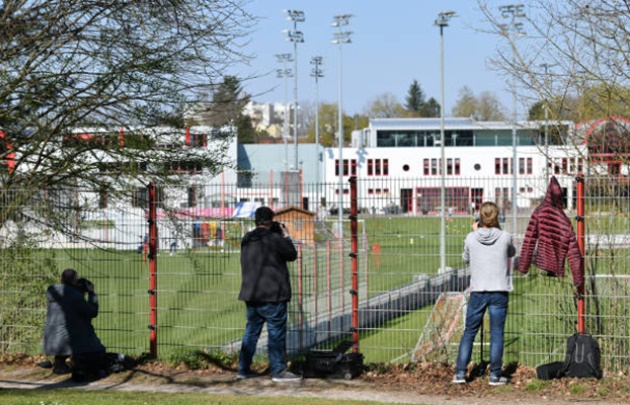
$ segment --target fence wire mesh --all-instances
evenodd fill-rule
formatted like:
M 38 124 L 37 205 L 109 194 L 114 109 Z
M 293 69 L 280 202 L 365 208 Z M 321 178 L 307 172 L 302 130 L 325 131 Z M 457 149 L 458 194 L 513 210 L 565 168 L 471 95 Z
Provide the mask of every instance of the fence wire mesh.
M 351 257 L 349 184 L 345 181 L 340 195 L 339 183 L 304 184 L 295 172 L 274 183 L 208 184 L 157 192 L 157 255 L 151 258 L 147 249 L 149 230 L 146 191 L 140 188 L 119 201 L 104 199 L 104 195 L 79 188 L 64 192 L 50 192 L 22 214 L 3 215 L 0 233 L 0 341 L 2 352 L 40 353 L 46 306 L 44 295 L 47 285 L 56 283 L 62 270 L 71 267 L 95 283 L 100 303 L 100 314 L 93 322 L 99 336 L 109 350 L 138 355 L 149 351 L 150 271 L 156 271 L 157 321 L 155 327 L 159 357 L 177 356 L 196 351 L 238 351 L 245 322 L 244 304 L 237 300 L 240 283 L 240 239 L 254 226 L 250 209 L 260 203 L 272 207 L 298 242 L 299 259 L 290 265 L 293 294 L 289 316 L 288 353 L 297 354 L 312 348 L 326 348 L 352 338 Z M 445 179 L 445 207 L 441 207 L 439 179 L 358 179 L 358 282 L 359 348 L 368 362 L 454 361 L 462 329 L 469 274 L 460 257 L 464 241 L 482 201 L 493 200 L 501 207 L 501 226 L 513 235 L 518 251 L 531 213 L 545 195 L 548 179 L 530 177 L 519 180 L 518 201 L 512 201 L 512 177 Z M 628 185 L 609 178 L 587 177 L 585 198 L 586 331 L 599 339 L 606 369 L 630 370 L 629 282 L 630 254 Z M 506 328 L 505 360 L 533 366 L 563 358 L 567 337 L 576 332 L 576 302 L 570 270 L 563 279 L 551 277 L 534 267 L 526 277 L 515 273 Z M 576 203 L 575 178 L 558 176 L 565 193 L 566 214 L 574 220 Z M 489 360 L 489 327 L 486 323 L 476 341 L 474 362 Z M 441 244 L 442 211 L 444 215 L 444 248 Z M 264 353 L 267 338 L 263 334 L 259 346 Z M 5 197 L 0 204 L 9 204 L 12 199 Z

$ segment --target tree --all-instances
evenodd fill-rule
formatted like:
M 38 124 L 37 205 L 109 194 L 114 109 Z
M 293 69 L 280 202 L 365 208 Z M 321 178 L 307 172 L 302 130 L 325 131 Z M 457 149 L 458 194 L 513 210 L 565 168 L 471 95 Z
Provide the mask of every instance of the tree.
M 336 104 L 322 102 L 319 106 L 319 138 L 320 142 L 323 146 L 328 147 L 335 145 L 336 141 L 336 130 L 338 118 L 337 113 L 338 109 Z M 315 119 L 309 119 L 309 122 L 307 130 L 307 142 L 315 142 Z M 314 112 L 306 114 L 314 116 Z
M 505 117 L 502 111 L 503 108 L 497 97 L 493 93 L 486 91 L 482 92 L 479 97 L 475 96 L 471 89 L 466 85 L 459 90 L 459 97 L 452 110 L 452 114 L 457 117 L 467 117 L 480 121 L 491 121 L 504 120 Z
M 164 169 L 171 162 L 186 161 L 215 174 L 228 164 L 224 146 L 202 152 L 186 148 L 156 149 L 160 138 L 169 135 L 152 131 L 147 127 L 165 122 L 182 125 L 183 121 L 177 119 L 185 106 L 195 102 L 194 94 L 209 83 L 218 83 L 226 68 L 247 58 L 241 52 L 239 42 L 255 19 L 240 6 L 240 2 L 190 0 L 149 2 L 32 0 L 28 1 L 5 1 L 0 9 L 0 128 L 15 157 L 15 167 L 2 173 L 0 226 L 18 212 L 26 216 L 33 213 L 23 208 L 43 196 L 33 190 L 69 189 L 79 184 L 92 190 L 108 190 L 111 194 L 127 192 L 132 180 L 145 184 L 149 179 L 176 185 L 182 180 Z M 87 126 L 109 133 L 90 142 L 77 142 L 71 129 Z M 103 176 L 98 169 L 104 165 L 117 168 L 118 176 Z M 119 128 L 127 128 L 124 141 L 116 141 Z M 1 159 L 9 156 L 6 147 Z
M 628 21 L 630 17 L 630 7 L 627 1 L 533 0 L 527 3 L 525 19 L 519 17 L 525 36 L 511 30 L 506 30 L 505 21 L 496 9 L 490 10 L 484 0 L 478 3 L 485 15 L 490 30 L 496 34 L 499 46 L 497 56 L 490 61 L 499 72 L 508 78 L 521 104 L 527 107 L 541 102 L 548 105 L 547 114 L 550 120 L 557 121 L 568 115 L 575 122 L 587 125 L 577 125 L 576 131 L 566 131 L 560 142 L 564 149 L 574 148 L 568 155 L 580 153 L 587 147 L 588 155 L 583 156 L 587 198 L 597 198 L 599 207 L 605 206 L 608 216 L 616 226 L 628 218 L 628 172 L 630 153 L 627 148 L 628 134 L 626 128 L 630 90 L 630 71 L 628 67 Z M 602 336 L 601 345 L 605 347 L 626 347 L 626 343 L 616 337 L 624 335 L 625 321 L 611 322 L 615 318 L 623 319 L 628 311 L 619 311 L 619 302 L 611 303 L 603 299 L 601 284 L 594 282 L 585 284 L 586 295 L 592 297 L 586 317 L 591 317 L 590 327 L 593 333 Z M 623 282 L 614 279 L 617 269 L 627 267 L 627 263 L 619 261 L 619 254 L 611 247 L 610 260 L 605 269 L 613 278 L 610 285 Z M 595 220 L 590 223 L 588 232 L 604 239 L 615 236 L 608 223 L 600 224 Z M 590 260 L 585 260 L 585 272 L 594 280 L 597 273 L 602 273 L 602 267 L 598 267 L 597 252 L 591 251 L 588 255 Z M 592 120 L 604 121 L 600 128 L 591 128 Z M 594 213 L 602 208 L 592 207 Z M 602 314 L 608 320 L 603 323 Z
M 219 127 L 227 125 L 232 125 L 236 127 L 237 137 L 239 143 L 255 143 L 257 136 L 250 117 L 244 114 L 243 110 L 245 106 L 250 100 L 249 95 L 245 94 L 239 77 L 229 75 L 224 77 L 222 82 L 212 90 L 212 101 L 200 101 L 191 107 L 188 112 L 188 124 L 207 125 L 215 127 Z M 208 97 L 204 89 L 199 98 L 202 100 Z
M 440 105 L 435 98 L 431 97 L 428 101 L 425 101 L 425 95 L 417 80 L 414 79 L 409 88 L 405 101 L 406 116 L 411 117 L 426 117 L 428 118 L 440 116 Z
M 420 111 L 420 117 L 427 117 L 431 118 L 440 117 L 440 104 L 435 98 L 431 97 L 422 107 Z
M 325 147 L 333 147 L 338 145 L 338 104 L 322 102 L 319 107 L 319 140 L 321 145 Z M 344 144 L 347 145 L 351 142 L 352 131 L 356 128 L 365 128 L 368 124 L 368 118 L 362 115 L 358 115 L 354 117 L 342 114 L 342 122 L 344 129 Z M 308 126 L 306 130 L 306 142 L 315 143 L 315 125 L 314 112 L 306 111 L 305 115 L 309 116 L 308 122 Z
M 365 114 L 371 118 L 396 118 L 405 117 L 407 113 L 403 106 L 398 101 L 394 94 L 387 92 L 378 96 L 373 100 L 368 103 L 364 110 Z
M 210 116 L 208 124 L 215 126 L 220 126 L 227 125 L 238 120 L 242 114 L 243 108 L 249 100 L 248 96 L 243 94 L 243 89 L 239 79 L 234 76 L 225 76 L 222 81 L 214 92 L 212 102 L 209 109 Z
M 425 96 L 417 80 L 414 79 L 412 83 L 409 88 L 408 93 L 405 99 L 405 108 L 408 112 L 410 116 L 421 116 L 421 112 L 425 104 Z
M 250 99 L 248 95 L 244 94 L 240 80 L 234 76 L 225 76 L 222 82 L 214 93 L 212 102 L 210 106 L 210 114 L 209 125 L 219 127 L 227 125 L 234 125 L 237 130 L 238 143 L 254 143 L 256 139 L 256 135 L 250 117 L 243 113 L 243 109 Z
M 477 119 L 480 121 L 498 121 L 505 120 L 505 117 L 502 111 L 503 107 L 500 102 L 496 95 L 488 91 L 482 91 L 477 100 Z
M 628 47 L 620 38 L 625 37 L 630 9 L 625 2 L 605 1 L 601 2 L 536 0 L 528 3 L 526 19 L 521 20 L 526 35 L 521 35 L 506 29 L 505 22 L 498 14 L 498 10 L 489 8 L 484 0 L 477 2 L 485 15 L 489 28 L 500 40 L 497 55 L 490 60 L 499 73 L 505 75 L 517 91 L 519 102 L 527 107 L 549 100 L 548 118 L 557 120 L 569 118 L 575 122 L 628 114 L 627 108 L 630 92 L 630 72 L 627 68 Z
M 459 90 L 458 94 L 458 98 L 452 110 L 452 115 L 456 117 L 475 117 L 477 109 L 477 100 L 473 92 L 468 86 L 464 86 Z

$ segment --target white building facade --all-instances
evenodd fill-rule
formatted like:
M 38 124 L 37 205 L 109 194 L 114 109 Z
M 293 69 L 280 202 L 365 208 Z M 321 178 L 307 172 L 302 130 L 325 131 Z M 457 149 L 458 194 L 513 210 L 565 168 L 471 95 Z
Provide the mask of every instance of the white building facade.
M 587 153 L 585 145 L 572 145 L 574 123 L 564 122 L 547 125 L 543 122 L 518 122 L 515 128 L 510 122 L 480 122 L 459 118 L 445 120 L 445 137 L 444 156 L 446 160 L 445 186 L 445 204 L 451 210 L 467 210 L 472 203 L 478 205 L 487 200 L 511 206 L 515 184 L 517 208 L 528 208 L 544 197 L 549 176 L 555 175 L 567 193 L 567 205 L 571 207 L 574 195 L 573 184 L 576 174 L 584 172 Z M 353 133 L 352 148 L 343 148 L 342 155 L 343 163 L 339 164 L 339 148 L 326 149 L 324 155 L 327 194 L 336 196 L 336 204 L 343 200 L 344 209 L 349 207 L 349 183 L 344 181 L 343 199 L 339 199 L 339 172 L 346 178 L 356 176 L 359 180 L 359 195 L 363 196 L 370 206 L 362 208 L 379 212 L 389 205 L 398 206 L 403 213 L 419 214 L 439 210 L 442 175 L 440 135 L 441 127 L 439 119 L 377 119 L 371 121 L 368 128 Z M 514 158 L 516 154 L 516 176 L 514 172 Z M 513 147 L 513 133 L 516 141 Z

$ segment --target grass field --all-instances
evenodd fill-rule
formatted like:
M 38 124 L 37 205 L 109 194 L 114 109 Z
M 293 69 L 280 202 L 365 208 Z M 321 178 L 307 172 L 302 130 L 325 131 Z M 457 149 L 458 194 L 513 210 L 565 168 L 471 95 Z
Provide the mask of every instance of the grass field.
M 158 257 L 157 274 L 158 354 L 162 357 L 179 357 L 196 350 L 214 351 L 240 339 L 245 322 L 243 304 L 237 300 L 240 283 L 239 252 L 229 249 L 225 251 L 205 247 L 187 251 L 181 248 L 173 257 L 163 250 Z M 135 356 L 148 351 L 150 299 L 150 268 L 141 255 L 133 251 L 109 251 L 97 249 L 39 251 L 36 260 L 50 262 L 57 272 L 71 266 L 95 283 L 100 302 L 100 314 L 94 323 L 100 337 L 109 349 Z M 411 282 L 418 274 L 433 276 L 440 266 L 439 219 L 435 217 L 397 217 L 380 216 L 363 219 L 361 223 L 358 264 L 361 299 L 385 293 Z M 506 358 L 533 364 L 554 355 L 574 326 L 575 310 L 569 276 L 562 280 L 546 278 L 534 273 L 529 277 L 517 277 L 511 300 L 506 339 Z M 316 301 L 320 312 L 331 302 L 343 294 L 346 307 L 350 301 L 351 260 L 348 255 L 350 248 L 348 242 L 341 253 L 337 243 L 302 246 L 302 259 L 291 266 L 294 294 L 290 318 L 294 324 L 311 316 Z M 385 362 L 404 358 L 414 348 L 431 310 L 430 305 L 360 333 L 362 350 L 368 362 Z M 617 285 L 608 297 L 599 299 L 599 307 L 589 306 L 588 330 L 606 331 L 615 338 L 615 343 L 602 342 L 605 347 L 627 347 L 627 342 L 619 343 L 618 337 L 629 335 L 621 321 L 622 310 L 627 314 L 628 289 Z M 587 274 L 628 274 L 630 258 L 629 249 L 602 249 L 587 258 Z M 462 266 L 461 253 L 464 238 L 470 229 L 470 217 L 456 217 L 447 222 L 446 249 L 447 267 L 458 268 Z M 601 227 L 610 234 L 627 233 L 628 221 L 624 218 L 615 221 L 603 216 Z M 3 345 L 36 354 L 40 350 L 39 336 L 24 344 L 4 339 Z M 18 310 L 35 313 L 42 325 L 45 314 L 45 303 Z M 3 288 L 3 310 L 17 293 Z M 603 329 L 598 321 L 604 315 L 609 316 L 612 330 Z M 37 282 L 39 274 L 26 274 L 26 279 Z M 519 227 L 524 229 L 528 218 L 520 218 Z M 43 299 L 44 284 L 41 280 L 38 288 Z M 595 232 L 597 222 L 591 221 L 591 232 Z M 5 271 L 4 280 L 13 275 Z M 37 336 L 37 328 L 31 334 Z
M 4 405 L 82 405 L 86 404 L 97 405 L 121 404 L 126 405 L 196 405 L 200 404 L 215 405 L 294 405 L 298 400 L 300 404 L 309 405 L 324 405 L 328 404 L 353 405 L 383 404 L 382 402 L 366 401 L 322 399 L 303 397 L 299 398 L 274 396 L 275 397 L 223 395 L 199 393 L 161 393 L 144 392 L 96 391 L 69 389 L 58 389 L 46 391 L 34 390 L 2 389 L 0 393 L 0 402 Z

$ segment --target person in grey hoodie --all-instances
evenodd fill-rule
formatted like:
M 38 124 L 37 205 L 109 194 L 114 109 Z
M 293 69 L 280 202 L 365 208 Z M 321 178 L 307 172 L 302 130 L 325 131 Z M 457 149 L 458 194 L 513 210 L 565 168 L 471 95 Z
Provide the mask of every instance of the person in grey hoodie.
M 513 257 L 516 252 L 511 235 L 500 229 L 499 220 L 499 208 L 492 202 L 484 202 L 479 209 L 480 221 L 473 224 L 474 231 L 467 235 L 462 255 L 463 261 L 469 264 L 471 276 L 470 287 L 470 296 L 467 306 L 465 329 L 460 342 L 456 366 L 456 373 L 451 382 L 459 384 L 466 382 L 466 371 L 471 358 L 473 342 L 482 323 L 484 314 L 488 309 L 490 316 L 490 370 L 489 385 L 505 385 L 509 380 L 502 375 L 502 364 L 504 341 L 504 329 L 508 306 L 508 292 L 513 290 L 508 258 Z

